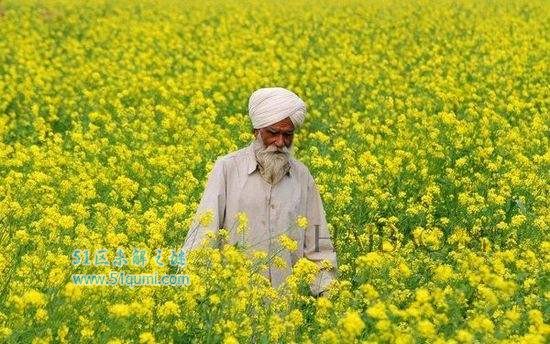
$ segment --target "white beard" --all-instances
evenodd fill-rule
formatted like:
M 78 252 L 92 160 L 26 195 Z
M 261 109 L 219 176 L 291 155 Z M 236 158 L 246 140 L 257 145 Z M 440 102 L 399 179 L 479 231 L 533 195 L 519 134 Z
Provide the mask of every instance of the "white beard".
M 278 183 L 289 170 L 290 166 L 289 161 L 292 153 L 290 149 L 285 146 L 279 150 L 275 145 L 272 145 L 265 147 L 259 133 L 253 143 L 253 149 L 259 165 L 259 171 L 261 175 L 266 181 L 272 185 Z

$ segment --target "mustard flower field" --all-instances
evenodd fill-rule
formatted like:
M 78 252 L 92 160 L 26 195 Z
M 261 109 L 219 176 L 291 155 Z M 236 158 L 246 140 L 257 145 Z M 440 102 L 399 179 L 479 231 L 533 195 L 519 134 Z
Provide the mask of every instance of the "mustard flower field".
M 347 1 L 135 1 L 3 0 L 0 9 L 0 343 L 547 343 L 550 335 L 550 113 L 550 5 L 549 1 Z M 302 259 L 281 289 L 273 289 L 261 273 L 272 258 L 258 251 L 252 258 L 233 245 L 205 247 L 188 256 L 184 267 L 167 263 L 174 258 L 170 250 L 182 246 L 215 159 L 250 143 L 253 137 L 247 111 L 248 96 L 259 87 L 284 86 L 299 95 L 309 107 L 305 123 L 295 134 L 294 155 L 308 166 L 318 185 L 338 258 L 338 278 L 323 297 L 312 297 L 306 288 L 320 267 Z M 74 273 L 106 273 L 114 269 L 135 273 L 188 273 L 191 283 L 185 286 L 81 286 L 70 280 Z M 136 248 L 149 253 L 142 265 L 112 266 L 121 251 L 129 261 Z M 81 262 L 96 262 L 96 252 L 105 252 L 110 264 L 75 264 L 75 249 Z M 214 240 L 222 242 L 229 229 L 223 229 Z M 158 248 L 165 265 L 152 258 Z M 247 230 L 244 215 L 237 230 Z M 284 246 L 291 251 L 294 244 L 285 239 Z

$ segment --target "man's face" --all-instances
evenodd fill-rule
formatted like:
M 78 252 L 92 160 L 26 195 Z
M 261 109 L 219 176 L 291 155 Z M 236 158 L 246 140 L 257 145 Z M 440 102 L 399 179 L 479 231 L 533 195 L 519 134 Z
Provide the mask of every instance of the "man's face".
M 292 144 L 294 132 L 294 126 L 292 122 L 289 117 L 284 119 L 267 127 L 259 129 L 254 130 L 255 134 L 260 133 L 265 147 L 268 147 L 272 145 L 280 149 L 284 147 L 290 148 Z

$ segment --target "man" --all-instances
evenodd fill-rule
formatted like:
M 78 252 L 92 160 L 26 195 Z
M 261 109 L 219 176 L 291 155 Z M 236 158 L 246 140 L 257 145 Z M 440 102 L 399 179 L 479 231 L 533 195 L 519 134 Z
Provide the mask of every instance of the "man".
M 214 165 L 197 211 L 197 217 L 187 235 L 183 249 L 187 252 L 200 244 L 208 232 L 214 232 L 221 228 L 230 229 L 229 239 L 230 243 L 241 243 L 251 251 L 264 251 L 269 255 L 280 255 L 286 263 L 286 267 L 275 266 L 271 264 L 265 273 L 274 287 L 279 286 L 291 272 L 292 267 L 298 259 L 304 257 L 316 263 L 321 269 L 314 282 L 310 284 L 311 293 L 316 296 L 322 295 L 334 277 L 337 264 L 335 251 L 329 235 L 322 202 L 313 178 L 306 166 L 294 158 L 291 153 L 294 132 L 304 121 L 306 114 L 306 104 L 295 94 L 283 87 L 260 88 L 250 96 L 248 109 L 256 139 L 249 146 L 219 158 Z M 247 215 L 249 230 L 241 234 L 237 229 L 238 216 L 243 213 Z M 297 242 L 297 247 L 286 250 L 281 248 L 281 240 L 277 240 L 283 234 Z M 206 214 L 210 217 L 208 223 L 198 220 Z

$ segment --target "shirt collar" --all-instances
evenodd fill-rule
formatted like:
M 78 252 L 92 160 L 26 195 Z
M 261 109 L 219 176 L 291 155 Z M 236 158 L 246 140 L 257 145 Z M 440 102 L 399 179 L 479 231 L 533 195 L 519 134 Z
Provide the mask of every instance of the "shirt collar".
M 253 143 L 247 147 L 247 172 L 249 175 L 255 171 L 257 169 L 258 163 L 255 156 L 253 148 Z M 292 157 L 289 159 L 290 167 L 288 173 L 288 174 L 292 176 L 293 174 L 294 163 Z

